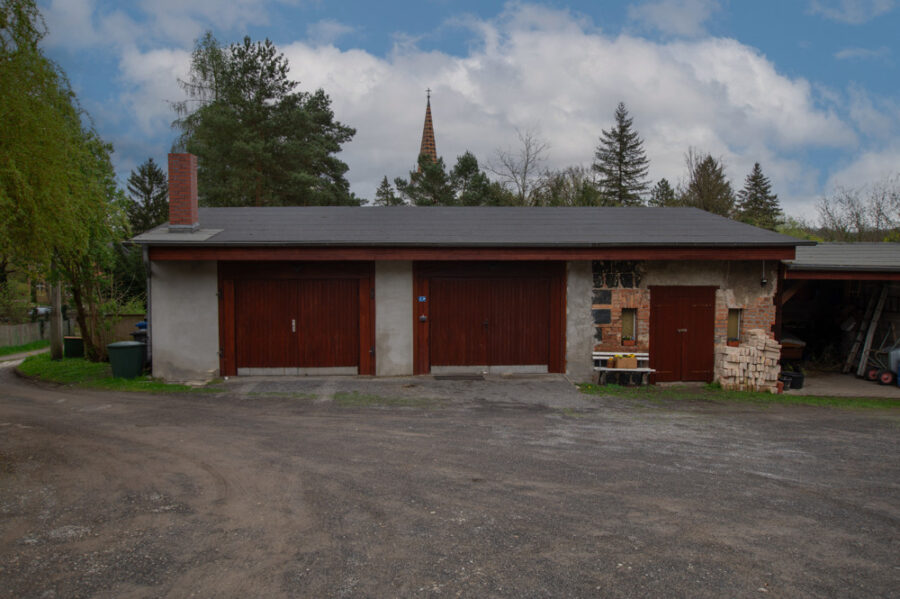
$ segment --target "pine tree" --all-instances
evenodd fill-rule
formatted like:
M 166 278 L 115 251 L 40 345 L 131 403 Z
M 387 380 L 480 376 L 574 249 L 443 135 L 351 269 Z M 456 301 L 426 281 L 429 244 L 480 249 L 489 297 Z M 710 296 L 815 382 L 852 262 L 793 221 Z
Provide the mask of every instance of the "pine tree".
M 730 183 L 724 173 L 724 166 L 709 154 L 701 159 L 690 149 L 686 157 L 689 174 L 687 186 L 680 200 L 681 205 L 692 206 L 716 214 L 727 217 L 731 217 L 734 209 L 734 194 Z
M 633 129 L 633 119 L 629 118 L 625 105 L 620 102 L 615 113 L 615 126 L 609 130 L 603 130 L 595 155 L 593 170 L 599 174 L 599 190 L 605 205 L 631 206 L 644 204 L 642 196 L 647 190 L 648 161 L 643 148 L 643 141 Z
M 648 205 L 660 207 L 678 205 L 678 202 L 675 191 L 671 186 L 666 178 L 661 178 L 651 190 Z
M 409 181 L 398 177 L 394 182 L 399 194 L 411 204 L 418 206 L 444 206 L 461 205 L 468 206 L 509 205 L 514 203 L 514 199 L 500 184 L 492 183 L 480 168 L 476 157 L 470 152 L 466 151 L 463 155 L 458 156 L 456 164 L 448 175 L 442 157 L 435 161 L 427 154 L 420 154 L 417 171 L 410 172 Z
M 397 197 L 386 176 L 384 176 L 382 181 L 377 190 L 376 189 L 374 204 L 376 206 L 401 206 L 405 204 L 401 198 Z
M 738 192 L 737 216 L 739 220 L 746 223 L 771 230 L 775 230 L 781 220 L 782 212 L 779 204 L 777 195 L 771 193 L 771 184 L 768 178 L 763 175 L 759 162 L 756 162 L 750 174 L 746 178 L 744 188 Z
M 165 174 L 151 157 L 135 170 L 132 170 L 127 181 L 127 187 L 130 197 L 126 207 L 126 212 L 134 234 L 142 233 L 167 221 L 168 215 L 167 180 Z
M 471 152 L 467 151 L 459 157 L 450 174 L 450 182 L 457 203 L 466 206 L 480 206 L 492 203 L 493 199 L 490 189 L 490 181 L 480 168 L 476 157 Z
M 399 177 L 395 179 L 394 184 L 401 196 L 412 205 L 419 206 L 432 206 L 451 205 L 455 204 L 455 198 L 442 157 L 435 161 L 427 154 L 420 154 L 418 161 L 418 171 L 410 171 L 410 176 L 408 181 Z
M 201 204 L 211 206 L 358 205 L 359 201 L 350 191 L 345 175 L 349 167 L 337 157 L 343 144 L 352 138 L 356 131 L 335 120 L 327 94 L 321 88 L 312 93 L 296 91 L 298 83 L 288 78 L 289 63 L 269 39 L 254 43 L 246 36 L 241 43 L 222 48 L 210 33 L 195 46 L 188 81 L 179 81 L 189 98 L 175 106 L 180 118 L 174 124 L 182 131 L 177 146 L 200 157 L 198 181 Z

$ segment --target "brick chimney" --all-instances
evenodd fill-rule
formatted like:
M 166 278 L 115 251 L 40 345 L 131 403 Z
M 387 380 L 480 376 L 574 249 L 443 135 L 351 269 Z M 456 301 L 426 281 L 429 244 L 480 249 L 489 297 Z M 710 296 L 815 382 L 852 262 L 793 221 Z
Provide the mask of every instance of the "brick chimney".
M 169 232 L 191 232 L 199 229 L 198 208 L 198 195 L 197 174 L 198 164 L 196 155 L 186 153 L 170 153 L 168 157 L 169 191 Z

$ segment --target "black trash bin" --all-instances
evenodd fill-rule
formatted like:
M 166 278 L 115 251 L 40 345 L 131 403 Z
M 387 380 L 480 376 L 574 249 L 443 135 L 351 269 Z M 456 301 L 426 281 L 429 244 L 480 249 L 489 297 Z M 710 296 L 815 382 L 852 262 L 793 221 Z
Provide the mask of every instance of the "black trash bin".
M 66 358 L 79 358 L 84 357 L 84 346 L 82 337 L 72 336 L 64 336 L 64 354 Z
M 146 344 L 135 341 L 124 341 L 112 343 L 107 346 L 110 363 L 113 377 L 120 378 L 134 378 L 141 375 L 145 360 Z

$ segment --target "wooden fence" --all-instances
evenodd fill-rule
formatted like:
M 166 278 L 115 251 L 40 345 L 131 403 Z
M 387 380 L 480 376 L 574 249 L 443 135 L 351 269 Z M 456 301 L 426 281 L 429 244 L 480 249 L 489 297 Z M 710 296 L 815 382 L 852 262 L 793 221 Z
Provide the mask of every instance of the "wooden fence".
M 138 322 L 145 320 L 145 314 L 121 314 L 112 331 L 112 341 L 129 341 L 133 340 L 131 333 L 137 330 L 135 326 Z
M 48 339 L 50 332 L 50 322 L 41 320 L 34 322 L 16 325 L 0 325 L 0 347 L 13 346 L 21 345 L 44 339 Z M 73 331 L 77 331 L 77 325 L 71 320 L 63 320 L 63 331 L 64 335 L 72 335 Z
M 0 325 L 0 347 L 21 345 L 43 339 L 49 339 L 50 326 L 49 321 L 40 320 L 35 322 L 16 325 Z M 115 323 L 109 333 L 107 342 L 132 340 L 131 333 L 137 330 L 134 324 L 145 319 L 145 314 L 122 314 L 115 319 Z M 63 336 L 80 335 L 76 322 L 72 320 L 63 320 Z

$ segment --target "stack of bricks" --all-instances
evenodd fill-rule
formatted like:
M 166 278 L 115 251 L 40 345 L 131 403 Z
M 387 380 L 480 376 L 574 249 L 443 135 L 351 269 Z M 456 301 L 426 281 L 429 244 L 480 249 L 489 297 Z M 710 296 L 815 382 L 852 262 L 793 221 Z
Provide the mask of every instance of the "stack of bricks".
M 725 390 L 740 390 L 776 392 L 779 372 L 780 344 L 769 337 L 763 329 L 754 329 L 747 332 L 745 341 L 737 347 L 720 346 L 717 364 L 717 380 Z

